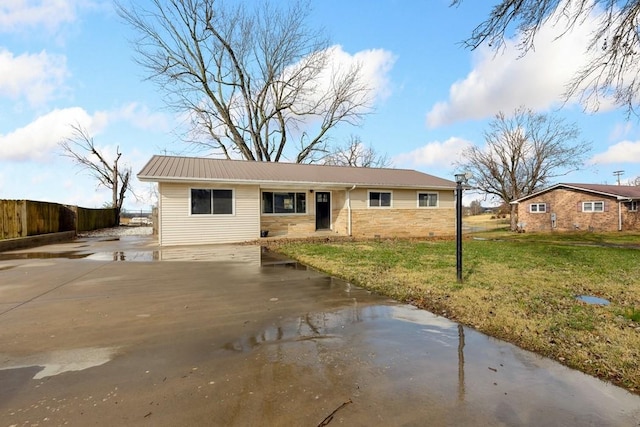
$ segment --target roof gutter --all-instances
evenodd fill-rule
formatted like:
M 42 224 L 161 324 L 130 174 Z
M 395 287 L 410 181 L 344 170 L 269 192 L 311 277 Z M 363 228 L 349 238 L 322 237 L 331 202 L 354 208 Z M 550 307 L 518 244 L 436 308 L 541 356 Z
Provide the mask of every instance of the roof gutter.
M 283 186 L 292 187 L 323 186 L 323 188 L 332 188 L 350 186 L 365 186 L 373 188 L 408 188 L 442 190 L 455 190 L 455 185 L 450 186 L 438 185 L 415 185 L 372 183 L 336 182 L 312 181 L 278 181 L 272 180 L 242 179 L 197 178 L 173 177 L 157 177 L 146 175 L 137 175 L 138 179 L 143 182 L 185 183 L 203 183 L 233 185 L 258 185 L 263 188 L 269 186 L 274 187 Z

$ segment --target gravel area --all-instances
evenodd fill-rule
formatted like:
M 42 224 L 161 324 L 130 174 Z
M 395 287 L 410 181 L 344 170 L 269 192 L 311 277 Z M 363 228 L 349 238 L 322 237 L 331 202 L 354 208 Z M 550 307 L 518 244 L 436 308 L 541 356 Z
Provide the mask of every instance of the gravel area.
M 78 233 L 78 237 L 99 237 L 122 236 L 128 236 L 151 235 L 153 230 L 151 226 L 120 226 L 116 227 L 100 229 L 87 232 Z

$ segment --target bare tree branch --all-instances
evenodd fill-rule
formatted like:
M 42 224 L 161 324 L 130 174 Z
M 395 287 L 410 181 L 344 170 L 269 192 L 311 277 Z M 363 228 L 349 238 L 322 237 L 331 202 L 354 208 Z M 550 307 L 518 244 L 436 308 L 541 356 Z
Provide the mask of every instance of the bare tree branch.
M 566 85 L 565 100 L 578 96 L 582 103 L 592 109 L 597 109 L 602 99 L 611 98 L 621 107 L 626 109 L 628 115 L 637 112 L 640 88 L 640 0 L 500 0 L 493 8 L 485 21 L 478 25 L 463 43 L 467 48 L 475 49 L 486 43 L 497 51 L 505 46 L 505 34 L 513 28 L 521 38 L 519 46 L 523 55 L 534 48 L 536 36 L 544 24 L 562 26 L 563 31 L 560 37 L 584 23 L 592 12 L 598 12 L 600 18 L 597 28 L 593 32 L 585 55 L 591 59 Z M 452 0 L 452 5 L 458 6 L 465 0 Z
M 391 162 L 387 155 L 378 154 L 373 148 L 364 146 L 359 136 L 351 135 L 346 145 L 337 147 L 323 159 L 323 164 L 330 165 L 358 167 L 384 168 L 390 166 Z
M 130 182 L 132 170 L 130 166 L 119 168 L 119 164 L 122 154 L 119 150 L 119 146 L 116 150 L 116 157 L 113 162 L 109 162 L 95 145 L 93 138 L 86 129 L 77 124 L 71 125 L 72 133 L 70 137 L 63 140 L 59 144 L 62 149 L 62 155 L 71 158 L 73 162 L 85 169 L 88 170 L 89 174 L 98 180 L 99 184 L 112 191 L 112 199 L 111 206 L 116 209 L 116 222 L 118 223 L 123 204 L 127 190 L 133 194 Z
M 167 95 L 168 106 L 190 117 L 193 130 L 191 142 L 203 149 L 228 158 L 239 156 L 246 160 L 265 161 L 282 161 L 286 155 L 298 162 L 314 161 L 324 154 L 327 134 L 339 123 L 358 123 L 368 111 L 370 88 L 365 84 L 361 67 L 357 65 L 345 70 L 330 70 L 330 50 L 327 42 L 320 32 L 311 29 L 305 24 L 311 7 L 308 1 L 296 1 L 287 6 L 275 6 L 267 1 L 257 8 L 243 4 L 227 5 L 221 0 L 151 0 L 147 9 L 131 1 L 129 8 L 118 4 L 118 13 L 139 35 L 134 42 L 138 62 Z
M 506 203 L 531 194 L 550 184 L 553 178 L 565 175 L 582 167 L 585 159 L 591 148 L 589 143 L 578 140 L 580 131 L 575 124 L 568 124 L 562 119 L 544 114 L 538 114 L 521 106 L 509 117 L 500 111 L 490 124 L 488 130 L 484 133 L 485 147 L 471 146 L 462 153 L 463 161 L 456 165 L 459 170 L 472 172 L 473 177 L 469 184 L 483 192 L 496 196 Z M 516 225 L 515 205 L 512 205 L 511 228 L 515 231 Z

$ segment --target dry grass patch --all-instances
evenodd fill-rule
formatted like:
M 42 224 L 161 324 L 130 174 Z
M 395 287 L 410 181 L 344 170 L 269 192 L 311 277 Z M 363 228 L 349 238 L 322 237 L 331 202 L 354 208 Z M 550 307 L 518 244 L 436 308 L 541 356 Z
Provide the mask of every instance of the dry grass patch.
M 636 392 L 640 391 L 640 323 L 640 279 L 636 270 L 640 262 L 640 250 L 621 247 L 598 247 L 593 243 L 633 245 L 634 239 L 615 242 L 605 236 L 592 235 L 586 247 L 575 235 L 563 240 L 561 236 L 526 236 L 509 234 L 498 240 L 466 240 L 464 244 L 464 284 L 455 282 L 455 243 L 450 241 L 417 242 L 397 241 L 320 243 L 288 242 L 278 245 L 277 250 L 308 265 L 376 292 L 429 310 L 525 348 L 556 359 L 569 366 L 608 380 Z M 609 306 L 589 305 L 576 299 L 576 295 L 590 295 L 610 300 Z

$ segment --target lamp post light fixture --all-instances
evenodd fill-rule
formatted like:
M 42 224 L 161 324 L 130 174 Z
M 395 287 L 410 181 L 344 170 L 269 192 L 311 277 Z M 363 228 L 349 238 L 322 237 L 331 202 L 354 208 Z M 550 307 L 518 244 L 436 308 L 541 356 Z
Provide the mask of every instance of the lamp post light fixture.
M 455 174 L 456 188 L 456 263 L 457 283 L 463 283 L 462 274 L 462 198 L 463 184 L 465 184 L 472 176 L 470 172 Z

